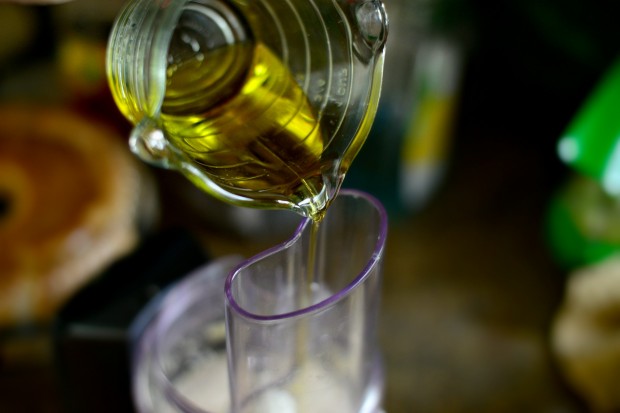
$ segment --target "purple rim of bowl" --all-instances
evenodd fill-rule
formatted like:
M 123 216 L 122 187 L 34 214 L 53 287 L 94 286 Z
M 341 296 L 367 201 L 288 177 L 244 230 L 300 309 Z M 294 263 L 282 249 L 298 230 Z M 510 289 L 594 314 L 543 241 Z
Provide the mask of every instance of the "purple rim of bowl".
M 294 311 L 266 316 L 252 313 L 246 310 L 237 303 L 232 292 L 232 283 L 242 269 L 271 255 L 287 249 L 299 239 L 307 226 L 311 224 L 311 219 L 307 218 L 303 219 L 293 234 L 289 239 L 242 262 L 227 276 L 225 283 L 225 294 L 226 300 L 232 309 L 243 317 L 257 321 L 266 322 L 298 317 L 321 310 L 349 294 L 353 289 L 367 278 L 370 272 L 377 264 L 383 253 L 387 235 L 388 223 L 387 212 L 379 200 L 373 196 L 363 191 L 352 189 L 341 189 L 338 196 L 347 195 L 362 198 L 369 202 L 378 212 L 380 221 L 378 235 L 373 253 L 363 269 L 348 285 L 329 297 L 315 304 Z

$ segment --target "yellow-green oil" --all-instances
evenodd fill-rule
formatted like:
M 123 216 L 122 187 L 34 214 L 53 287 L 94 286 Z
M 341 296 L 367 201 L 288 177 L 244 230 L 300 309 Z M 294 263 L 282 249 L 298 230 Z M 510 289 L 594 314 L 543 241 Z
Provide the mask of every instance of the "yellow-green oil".
M 283 200 L 298 205 L 306 203 L 305 214 L 318 221 L 324 214 L 325 205 L 313 205 L 314 200 L 323 189 L 324 182 L 321 172 L 321 158 L 325 143 L 318 119 L 305 94 L 281 60 L 264 43 L 248 41 L 208 51 L 169 59 L 166 74 L 164 97 L 159 120 L 168 140 L 188 157 L 199 170 L 227 192 L 255 201 L 257 206 L 266 206 Z M 127 102 L 120 102 L 124 114 L 137 106 L 130 95 Z M 209 191 L 206 184 L 193 180 L 205 190 Z

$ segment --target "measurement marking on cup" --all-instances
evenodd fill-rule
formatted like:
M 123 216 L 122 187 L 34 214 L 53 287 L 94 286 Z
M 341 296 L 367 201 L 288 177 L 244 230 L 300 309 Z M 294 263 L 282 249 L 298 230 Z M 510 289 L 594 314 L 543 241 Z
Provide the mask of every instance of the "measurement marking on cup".
M 343 68 L 339 71 L 339 75 L 336 82 L 336 94 L 341 97 L 346 95 L 347 94 L 349 78 L 349 73 L 348 69 L 344 68 Z

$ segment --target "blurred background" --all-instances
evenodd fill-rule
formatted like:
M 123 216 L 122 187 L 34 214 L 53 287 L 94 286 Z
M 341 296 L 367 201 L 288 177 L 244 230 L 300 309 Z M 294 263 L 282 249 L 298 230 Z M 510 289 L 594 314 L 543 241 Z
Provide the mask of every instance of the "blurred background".
M 618 57 L 620 3 L 612 1 L 537 0 L 384 0 L 391 20 L 382 99 L 374 127 L 343 186 L 367 190 L 381 199 L 390 215 L 380 333 L 387 371 L 386 412 L 533 412 L 570 413 L 620 410 L 620 376 L 620 347 L 618 340 L 620 291 L 620 281 L 608 281 L 603 290 L 610 296 L 585 306 L 569 342 L 591 342 L 575 352 L 556 328 L 565 308 L 566 291 L 576 271 L 585 271 L 611 256 L 619 243 L 604 230 L 613 225 L 615 198 L 603 196 L 608 215 L 594 215 L 606 248 L 594 258 L 579 256 L 594 238 L 570 216 L 551 208 L 579 172 L 559 159 L 557 143 Z M 132 319 L 160 290 L 208 260 L 233 253 L 251 256 L 287 237 L 298 219 L 285 213 L 260 212 L 224 206 L 199 192 L 174 172 L 153 169 L 133 159 L 126 145 L 129 126 L 117 111 L 108 91 L 104 63 L 107 34 L 123 1 L 78 0 L 55 6 L 0 5 L 0 250 L 0 412 L 130 411 L 128 347 Z M 588 312 L 602 303 L 605 320 Z

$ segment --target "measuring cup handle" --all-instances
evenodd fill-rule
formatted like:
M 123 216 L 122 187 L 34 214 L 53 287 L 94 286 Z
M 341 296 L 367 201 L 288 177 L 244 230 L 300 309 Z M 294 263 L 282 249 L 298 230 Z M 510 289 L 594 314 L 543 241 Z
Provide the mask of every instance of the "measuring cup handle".
M 183 156 L 167 139 L 164 132 L 156 120 L 146 117 L 136 124 L 131 132 L 129 142 L 130 150 L 142 160 L 157 167 L 177 169 L 183 162 Z
M 367 62 L 369 61 L 382 51 L 387 41 L 388 29 L 388 17 L 383 4 L 381 0 L 340 0 L 347 5 L 346 10 L 353 27 L 357 27 L 357 31 L 354 35 L 354 47 L 360 58 Z

